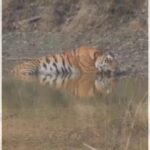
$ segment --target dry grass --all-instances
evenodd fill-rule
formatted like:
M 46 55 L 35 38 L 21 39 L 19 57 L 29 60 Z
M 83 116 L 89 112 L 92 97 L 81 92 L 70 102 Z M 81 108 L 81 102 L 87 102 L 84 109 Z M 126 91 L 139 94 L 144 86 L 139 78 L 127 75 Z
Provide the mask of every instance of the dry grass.
M 20 0 L 8 0 L 3 2 L 3 31 L 9 32 L 12 31 L 47 31 L 45 32 L 54 31 L 58 31 L 68 33 L 83 33 L 88 31 L 93 32 L 105 32 L 109 30 L 119 29 L 121 26 L 125 26 L 129 25 L 130 29 L 130 21 L 133 26 L 133 21 L 139 19 L 136 23 L 138 27 L 137 29 L 138 31 L 144 28 L 145 31 L 147 31 L 147 0 L 142 1 L 138 0 L 131 0 L 133 1 L 126 0 L 122 1 L 110 0 L 105 1 L 101 0 L 96 0 L 92 1 L 88 0 L 49 0 L 51 1 L 46 0 L 42 1 L 38 0 L 30 1 L 31 0 L 26 1 Z M 35 22 L 22 24 L 19 26 L 18 22 L 32 17 L 34 16 L 39 16 L 42 18 Z
M 8 0 L 3 2 L 3 61 L 4 65 L 3 69 L 10 70 L 6 65 L 15 65 L 4 59 L 10 57 L 21 58 L 28 57 L 32 58 L 34 56 L 36 57 L 48 54 L 54 51 L 56 52 L 68 49 L 76 48 L 82 45 L 87 45 L 96 47 L 116 53 L 121 58 L 118 58 L 123 68 L 130 70 L 130 72 L 135 73 L 147 74 L 148 54 L 147 56 L 148 51 L 147 18 L 147 0 L 142 1 L 138 0 L 131 0 L 133 1 L 125 0 L 124 1 L 108 0 L 104 1 L 100 0 L 47 0 L 42 1 L 38 0 L 31 1 L 31 0 L 23 1 L 25 0 Z M 32 19 L 40 17 L 38 19 Z
M 85 142 L 88 147 L 90 147 L 97 149 L 102 148 L 100 149 L 133 150 L 147 150 L 147 144 L 147 95 L 145 95 L 147 91 L 147 81 L 143 78 L 129 78 L 127 79 L 123 79 L 118 82 L 110 95 L 101 95 L 100 97 L 96 97 L 90 101 L 81 101 L 77 98 L 73 98 L 66 94 L 52 89 L 48 87 L 39 86 L 32 84 L 10 80 L 4 80 L 3 87 L 3 149 L 10 149 L 22 150 L 29 149 L 51 149 L 58 150 L 73 149 L 86 150 Z
M 64 150 L 68 149 L 75 150 L 87 150 L 84 143 L 90 147 L 97 149 L 112 149 L 123 150 L 127 149 L 138 150 L 147 150 L 147 99 L 143 102 L 143 96 L 147 90 L 147 80 L 141 80 L 139 82 L 135 79 L 128 80 L 128 79 L 118 83 L 111 96 L 103 96 L 96 99 L 91 102 L 87 101 L 82 102 L 76 99 L 71 98 L 46 87 L 45 88 L 34 85 L 28 85 L 25 83 L 16 82 L 9 78 L 3 82 L 3 150 L 9 150 L 43 149 Z M 76 47 L 84 43 L 89 44 L 109 50 L 120 54 L 120 59 L 123 65 L 132 66 L 133 70 L 136 69 L 135 73 L 140 72 L 147 73 L 147 0 L 126 0 L 122 1 L 110 0 L 44 0 L 3 0 L 3 32 L 8 33 L 16 31 L 26 32 L 27 34 L 8 34 L 3 39 L 3 54 L 4 62 L 3 69 L 8 69 L 12 68 L 12 61 L 5 60 L 5 58 L 18 57 L 36 57 L 48 54 L 53 51 Z M 17 23 L 35 16 L 41 16 L 39 20 L 32 22 L 26 22 L 20 25 Z M 44 31 L 44 34 L 28 34 L 29 31 Z M 79 38 L 72 38 L 66 34 L 79 35 Z M 57 35 L 56 31 L 66 33 Z M 51 33 L 46 34 L 49 30 Z M 51 32 L 55 31 L 55 35 Z M 91 33 L 97 33 L 92 35 Z

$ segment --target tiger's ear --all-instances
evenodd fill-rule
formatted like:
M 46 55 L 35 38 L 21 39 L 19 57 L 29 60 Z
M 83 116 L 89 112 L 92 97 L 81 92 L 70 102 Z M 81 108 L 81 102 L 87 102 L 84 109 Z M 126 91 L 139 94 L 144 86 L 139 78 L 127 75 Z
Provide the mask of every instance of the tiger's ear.
M 111 60 L 117 57 L 112 53 L 110 52 L 108 53 L 107 54 L 107 59 L 109 60 Z
M 93 56 L 93 60 L 96 61 L 96 60 L 101 54 L 101 52 L 96 51 Z

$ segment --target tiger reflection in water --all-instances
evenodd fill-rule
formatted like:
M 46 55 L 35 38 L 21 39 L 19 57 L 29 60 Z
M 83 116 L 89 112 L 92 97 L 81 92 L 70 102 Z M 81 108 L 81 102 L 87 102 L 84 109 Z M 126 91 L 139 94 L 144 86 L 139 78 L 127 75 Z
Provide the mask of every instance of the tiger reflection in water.
M 105 94 L 110 94 L 116 82 L 116 79 L 107 77 L 108 76 L 100 75 L 95 76 L 84 74 L 68 74 L 50 75 L 42 75 L 42 74 L 38 76 L 30 76 L 25 75 L 19 76 L 21 79 L 22 80 L 30 81 L 37 80 L 40 84 L 49 86 L 57 90 L 60 90 L 65 91 L 74 96 L 82 99 L 83 98 L 92 98 L 98 95 Z

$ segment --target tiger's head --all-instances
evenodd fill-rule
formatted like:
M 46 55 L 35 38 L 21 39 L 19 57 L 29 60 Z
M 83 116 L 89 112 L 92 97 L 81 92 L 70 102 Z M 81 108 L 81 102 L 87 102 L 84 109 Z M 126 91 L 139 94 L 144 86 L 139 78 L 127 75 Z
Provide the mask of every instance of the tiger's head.
M 113 74 L 117 72 L 119 69 L 119 64 L 117 60 L 113 54 L 112 53 L 108 53 L 101 55 L 99 55 L 95 53 L 95 66 L 98 70 L 98 72 L 108 73 L 110 74 L 114 73 Z

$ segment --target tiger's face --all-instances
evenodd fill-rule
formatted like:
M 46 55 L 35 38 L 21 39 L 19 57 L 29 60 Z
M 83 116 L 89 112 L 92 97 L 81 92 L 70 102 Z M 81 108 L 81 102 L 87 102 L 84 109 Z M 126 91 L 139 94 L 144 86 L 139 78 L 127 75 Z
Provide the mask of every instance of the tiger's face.
M 109 54 L 104 54 L 103 56 L 99 57 L 98 56 L 95 62 L 95 65 L 98 70 L 98 72 L 111 73 L 116 73 L 119 69 L 119 64 L 117 60 L 113 54 L 111 53 L 107 53 Z

